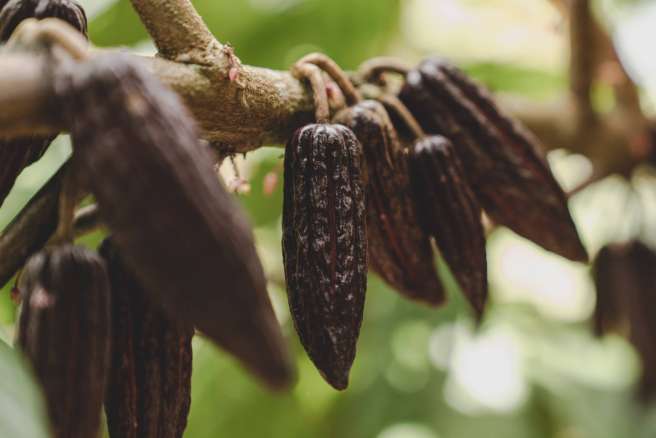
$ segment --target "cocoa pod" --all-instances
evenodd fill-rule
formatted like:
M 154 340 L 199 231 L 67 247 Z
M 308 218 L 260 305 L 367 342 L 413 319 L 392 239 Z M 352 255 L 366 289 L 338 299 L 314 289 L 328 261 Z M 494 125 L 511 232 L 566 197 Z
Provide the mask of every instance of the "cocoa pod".
M 450 267 L 463 292 L 476 312 L 478 319 L 482 316 L 488 293 L 485 236 L 482 224 L 482 210 L 466 179 L 465 172 L 450 141 L 440 135 L 418 139 L 408 157 L 413 195 L 418 214 L 419 221 L 427 233 L 433 236 L 444 258 Z
M 9 0 L 0 10 L 0 42 L 6 42 L 9 38 L 20 22 L 28 18 L 35 18 L 40 20 L 47 18 L 57 18 L 66 22 L 86 36 L 87 34 L 87 18 L 84 9 L 76 2 L 72 0 Z
M 83 8 L 72 0 L 9 0 L 4 6 L 0 7 L 0 42 L 6 42 L 20 22 L 28 18 L 42 19 L 47 18 L 58 18 L 67 22 L 85 35 L 87 31 L 87 19 Z M 43 137 L 39 136 L 30 136 L 7 140 L 0 139 L 0 207 L 14 184 L 16 179 L 22 170 L 40 158 L 56 136 Z
M 192 340 L 194 331 L 192 326 L 172 321 L 162 311 L 145 293 L 138 281 L 123 261 L 120 254 L 110 241 L 106 240 L 101 247 L 100 252 L 106 262 L 111 284 L 112 322 L 112 356 L 105 402 L 105 409 L 110 437 L 123 438 L 181 438 L 185 429 L 191 400 Z
M 624 284 L 630 284 L 631 280 L 627 275 L 624 263 L 618 261 L 617 254 L 623 253 L 623 249 L 616 245 L 605 245 L 599 252 L 592 263 L 592 275 L 596 292 L 596 302 L 593 317 L 593 327 L 595 335 L 600 336 L 618 328 L 626 321 L 626 305 L 621 294 Z
M 41 249 L 56 230 L 58 223 L 59 194 L 61 189 L 63 176 L 68 168 L 65 164 L 30 200 L 17 216 L 8 224 L 0 235 L 0 287 L 4 286 L 25 263 L 30 256 Z
M 25 353 L 44 391 L 54 436 L 58 438 L 89 438 L 97 435 L 104 396 L 110 345 L 109 304 L 109 282 L 104 262 L 96 253 L 82 247 L 69 245 L 45 250 L 31 257 L 23 270 L 18 286 L 23 304 L 18 325 L 17 344 Z
M 439 59 L 429 57 L 407 75 L 400 97 L 428 133 L 443 135 L 453 142 L 464 166 L 471 186 L 486 212 L 494 221 L 509 228 L 524 237 L 551 251 L 575 261 L 587 261 L 587 254 L 581 242 L 568 209 L 566 196 L 556 181 L 540 152 L 538 142 L 523 126 L 500 110 L 487 92 L 454 67 Z
M 410 195 L 410 185 L 406 161 L 394 127 L 384 107 L 376 101 L 367 100 L 338 112 L 333 121 L 345 125 L 353 131 L 362 145 L 366 171 L 367 238 L 368 242 L 369 267 L 390 285 L 405 296 L 433 305 L 438 305 L 444 302 L 445 294 L 436 271 L 433 254 L 429 238 L 419 225 Z
M 194 325 L 218 344 L 241 360 L 244 365 L 275 389 L 290 385 L 293 375 L 290 358 L 267 293 L 265 276 L 255 248 L 252 232 L 246 217 L 221 184 L 213 168 L 210 151 L 200 143 L 197 129 L 190 115 L 177 96 L 125 55 L 108 53 L 58 74 L 57 91 L 67 124 L 71 127 L 75 158 L 99 206 L 101 215 L 125 261 L 154 301 L 162 306 L 171 319 Z
M 297 130 L 286 145 L 285 158 L 283 220 L 283 256 L 288 295 L 292 318 L 301 341 L 309 356 L 327 382 L 337 389 L 346 389 L 349 372 L 355 357 L 356 345 L 362 320 L 366 286 L 367 260 L 365 203 L 361 177 L 361 146 L 353 133 L 345 126 L 329 124 L 311 124 Z
M 602 248 L 594 263 L 593 276 L 597 290 L 597 303 L 594 317 L 595 329 L 601 334 L 627 325 L 629 335 L 629 339 L 641 357 L 643 368 L 637 394 L 645 401 L 653 399 L 656 394 L 656 321 L 653 317 L 652 310 L 656 304 L 656 252 L 640 241 L 632 241 L 624 244 L 613 244 Z

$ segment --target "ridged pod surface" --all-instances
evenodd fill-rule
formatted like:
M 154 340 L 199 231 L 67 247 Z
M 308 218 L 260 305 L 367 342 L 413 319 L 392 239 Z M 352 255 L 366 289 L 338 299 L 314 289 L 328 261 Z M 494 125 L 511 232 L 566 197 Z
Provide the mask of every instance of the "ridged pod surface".
M 339 112 L 332 121 L 346 126 L 352 130 L 362 145 L 366 174 L 367 233 L 368 243 L 369 267 L 391 286 L 407 297 L 433 305 L 440 305 L 446 298 L 435 267 L 433 253 L 429 238 L 419 225 L 410 195 L 410 184 L 405 157 L 394 127 L 383 105 L 375 101 L 367 100 Z
M 221 184 L 214 170 L 211 154 L 199 141 L 199 134 L 191 117 L 177 96 L 123 54 L 102 55 L 59 75 L 56 90 L 72 133 L 74 156 L 98 203 L 102 218 L 112 232 L 114 242 L 130 268 L 155 302 L 163 306 L 170 318 L 193 325 L 235 356 L 273 388 L 285 388 L 292 382 L 293 374 L 290 358 L 268 296 L 264 272 L 256 252 L 251 228 L 243 212 Z
M 400 97 L 428 133 L 444 135 L 452 141 L 467 173 L 468 180 L 486 212 L 495 222 L 508 227 L 520 235 L 551 251 L 575 261 L 587 261 L 587 254 L 581 242 L 568 209 L 566 196 L 554 178 L 546 162 L 540 153 L 537 141 L 524 127 L 499 109 L 488 92 L 451 65 L 437 58 L 428 58 L 407 75 Z
M 105 240 L 100 251 L 106 262 L 111 284 L 112 318 L 112 356 L 105 402 L 105 409 L 110 438 L 181 438 L 186 427 L 191 399 L 192 348 L 191 343 L 194 332 L 193 327 L 172 321 L 151 301 L 109 240 Z
M 348 375 L 356 353 L 356 344 L 362 320 L 366 286 L 367 260 L 365 203 L 361 177 L 361 146 L 352 131 L 342 125 L 324 124 L 311 124 L 297 130 L 286 146 L 285 159 L 283 221 L 283 252 L 286 282 L 291 314 L 302 344 L 323 377 L 336 389 L 345 389 L 348 384 Z
M 652 400 L 656 394 L 656 321 L 653 316 L 653 309 L 656 302 L 656 252 L 640 241 L 633 241 L 626 243 L 609 245 L 601 249 L 594 263 L 593 276 L 597 290 L 597 303 L 594 316 L 595 328 L 599 334 L 616 329 L 627 328 L 629 339 L 641 356 L 643 368 L 638 393 L 644 400 Z
M 54 436 L 58 438 L 89 438 L 97 435 L 98 431 L 106 381 L 110 346 L 109 297 L 109 282 L 104 262 L 95 252 L 78 246 L 64 246 L 46 250 L 35 255 L 28 261 L 20 277 L 19 288 L 23 305 L 18 325 L 17 344 L 24 351 L 44 391 Z
M 427 233 L 434 237 L 437 245 L 461 287 L 463 292 L 476 312 L 478 319 L 482 316 L 488 293 L 485 236 L 482 224 L 482 209 L 467 181 L 464 169 L 450 141 L 440 136 L 432 136 L 417 140 L 408 156 L 413 197 L 417 208 L 419 221 Z
M 28 18 L 42 19 L 47 18 L 58 18 L 67 22 L 85 35 L 87 31 L 87 20 L 83 7 L 71 0 L 9 0 L 6 4 L 0 3 L 0 43 L 6 42 L 20 22 Z M 16 179 L 22 170 L 40 158 L 55 137 L 28 136 L 10 140 L 0 140 L 0 206 L 4 201 L 14 184 Z

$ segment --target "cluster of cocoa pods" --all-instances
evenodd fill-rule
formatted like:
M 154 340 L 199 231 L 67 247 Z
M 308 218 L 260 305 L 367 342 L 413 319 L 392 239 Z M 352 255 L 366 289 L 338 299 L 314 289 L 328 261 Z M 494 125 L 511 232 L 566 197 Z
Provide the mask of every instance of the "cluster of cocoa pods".
M 294 379 L 293 365 L 266 291 L 267 283 L 248 220 L 217 177 L 211 152 L 177 95 L 159 83 L 133 57 L 113 53 L 53 64 L 53 107 L 71 134 L 74 154 L 48 187 L 59 194 L 55 200 L 36 194 L 44 219 L 17 217 L 9 227 L 31 227 L 44 236 L 36 247 L 21 248 L 26 260 L 17 285 L 23 305 L 17 337 L 44 388 L 55 437 L 75 438 L 95 436 L 103 403 L 111 437 L 182 437 L 189 408 L 192 336 L 197 329 L 233 356 L 271 388 L 286 389 Z M 497 107 L 489 94 L 452 65 L 432 58 L 409 70 L 382 64 L 365 66 L 357 78 L 348 77 L 330 58 L 314 53 L 301 59 L 291 71 L 297 78 L 310 81 L 316 109 L 316 122 L 296 129 L 286 145 L 285 158 L 282 250 L 291 315 L 303 346 L 323 377 L 336 389 L 346 389 L 362 321 L 369 268 L 405 297 L 435 306 L 445 302 L 445 292 L 435 266 L 434 245 L 439 250 L 480 321 L 487 298 L 487 272 L 482 215 L 567 258 L 580 261 L 588 259 L 567 208 L 566 197 L 552 175 L 533 137 Z M 9 0 L 0 13 L 0 35 L 7 38 L 23 18 L 62 18 L 83 34 L 87 29 L 83 10 L 71 0 Z M 92 194 L 111 237 L 97 251 L 72 245 L 72 211 L 85 194 Z M 22 168 L 42 154 L 52 138 L 26 138 L 0 142 L 0 202 Z M 329 91 L 343 94 L 342 104 L 330 107 Z M 387 74 L 400 75 L 401 87 L 387 86 Z M 363 100 L 362 91 L 374 83 L 379 94 Z
M 437 272 L 432 247 L 434 243 L 471 304 L 478 320 L 482 318 L 488 292 L 483 211 L 497 224 L 504 225 L 549 250 L 575 261 L 587 261 L 587 255 L 568 210 L 566 195 L 555 180 L 532 135 L 497 107 L 490 95 L 449 62 L 430 57 L 414 69 L 399 67 L 398 63 L 370 62 L 363 66 L 355 83 L 330 59 L 320 54 L 310 54 L 301 59 L 292 70 L 300 78 L 309 79 L 317 104 L 316 123 L 299 128 L 287 144 L 285 156 L 285 194 L 283 210 L 283 255 L 292 317 L 304 348 L 325 379 L 338 390 L 346 388 L 363 316 L 367 272 L 369 268 L 405 297 L 433 306 L 445 302 L 445 292 Z M 344 106 L 327 110 L 325 82 L 334 81 L 328 89 L 342 90 Z M 387 86 L 386 74 L 400 75 L 402 86 Z M 370 99 L 363 99 L 361 91 L 374 84 L 379 92 Z

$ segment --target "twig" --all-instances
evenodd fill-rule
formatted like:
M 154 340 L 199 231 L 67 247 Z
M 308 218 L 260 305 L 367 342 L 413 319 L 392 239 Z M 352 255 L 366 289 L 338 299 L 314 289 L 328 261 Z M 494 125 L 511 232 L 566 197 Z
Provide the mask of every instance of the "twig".
M 303 62 L 298 62 L 293 66 L 292 73 L 297 79 L 307 79 L 311 86 L 315 109 L 315 119 L 317 123 L 328 123 L 330 116 L 330 111 L 326 86 L 325 82 L 321 74 L 321 70 L 315 65 Z
M 212 65 L 223 46 L 213 36 L 192 4 L 190 0 L 131 0 L 132 4 L 146 27 L 161 55 L 167 59 L 184 63 L 191 63 L 199 65 Z
M 577 124 L 579 129 L 585 130 L 596 122 L 597 117 L 592 105 L 591 95 L 595 74 L 598 64 L 597 54 L 598 50 L 596 46 L 598 41 L 595 24 L 591 9 L 589 0 L 570 0 L 569 14 L 570 44 L 570 88 L 577 113 Z

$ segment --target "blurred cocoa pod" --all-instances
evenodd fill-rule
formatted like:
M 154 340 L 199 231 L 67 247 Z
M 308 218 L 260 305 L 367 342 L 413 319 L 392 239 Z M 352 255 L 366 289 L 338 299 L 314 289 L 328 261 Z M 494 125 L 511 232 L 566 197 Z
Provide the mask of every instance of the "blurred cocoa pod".
M 640 241 L 632 241 L 628 243 L 607 245 L 599 252 L 593 266 L 593 277 L 597 292 L 597 302 L 594 315 L 595 331 L 600 334 L 626 327 L 629 339 L 641 356 L 643 368 L 641 380 L 638 390 L 639 396 L 645 400 L 652 400 L 656 394 L 656 321 L 653 317 L 652 310 L 656 304 L 656 252 Z
M 432 136 L 417 140 L 408 156 L 413 196 L 417 209 L 419 221 L 426 231 L 435 238 L 437 245 L 461 287 L 463 292 L 476 312 L 478 319 L 482 316 L 488 293 L 486 253 L 484 229 L 481 222 L 482 210 L 466 179 L 465 172 L 452 144 L 446 138 L 439 136 Z
M 6 42 L 20 22 L 28 18 L 42 19 L 49 18 L 57 18 L 66 22 L 86 36 L 87 34 L 87 19 L 86 14 L 82 6 L 75 1 L 71 0 L 9 0 L 0 10 L 0 42 Z
M 42 19 L 47 18 L 58 18 L 64 20 L 86 36 L 87 30 L 87 20 L 83 7 L 71 0 L 9 0 L 5 5 L 0 7 L 0 43 L 6 42 L 20 22 L 28 18 Z M 37 136 L 30 136 L 13 139 L 0 139 L 0 207 L 4 201 L 22 170 L 40 158 L 56 136 L 43 137 Z
M 148 297 L 111 242 L 106 240 L 99 251 L 106 261 L 111 285 L 112 329 L 112 355 L 105 401 L 105 409 L 110 438 L 181 438 L 186 427 L 191 398 L 192 340 L 194 331 L 192 326 L 172 321 Z
M 429 237 L 419 225 L 410 194 L 410 185 L 406 161 L 394 127 L 384 107 L 376 101 L 367 100 L 338 112 L 333 121 L 344 125 L 353 131 L 362 145 L 366 172 L 367 233 L 369 261 L 369 267 L 383 278 L 388 284 L 407 297 L 433 305 L 440 305 L 446 298 L 435 268 L 434 259 Z
M 291 314 L 302 344 L 323 377 L 336 389 L 345 389 L 348 384 L 348 375 L 355 356 L 357 340 L 362 320 L 366 286 L 367 258 L 365 203 L 361 177 L 361 146 L 351 130 L 341 125 L 325 124 L 311 124 L 297 130 L 286 146 L 285 159 L 283 219 L 283 256 Z
M 488 92 L 468 78 L 453 66 L 439 59 L 430 58 L 425 60 L 414 70 L 408 73 L 400 97 L 428 133 L 444 135 L 452 141 L 467 173 L 467 177 L 482 206 L 493 221 L 508 227 L 520 235 L 551 251 L 575 261 L 587 261 L 587 254 L 581 242 L 568 209 L 566 196 L 556 181 L 540 152 L 537 140 L 522 126 L 499 109 Z
M 87 438 L 97 436 L 105 388 L 110 346 L 109 297 L 109 282 L 104 262 L 95 252 L 72 245 L 44 250 L 31 258 L 26 265 L 20 278 L 19 289 L 23 305 L 18 325 L 17 343 L 27 356 L 44 391 L 55 438 Z
M 59 200 L 58 195 L 61 189 L 63 175 L 70 166 L 64 164 L 30 200 L 26 206 L 12 220 L 0 234 L 0 287 L 5 285 L 25 263 L 29 257 L 42 248 L 55 231 L 58 224 L 58 212 Z
M 171 319 L 193 325 L 239 359 L 247 367 L 273 388 L 285 388 L 292 382 L 293 372 L 286 346 L 267 294 L 266 281 L 256 250 L 248 220 L 220 182 L 213 168 L 212 155 L 201 144 L 196 126 L 176 94 L 163 86 L 128 57 L 120 54 L 106 54 L 59 73 L 56 88 L 65 121 L 71 127 L 74 149 L 73 159 L 77 161 L 99 206 L 101 215 L 126 263 L 155 303 L 162 306 Z

